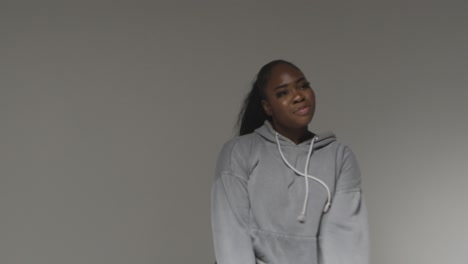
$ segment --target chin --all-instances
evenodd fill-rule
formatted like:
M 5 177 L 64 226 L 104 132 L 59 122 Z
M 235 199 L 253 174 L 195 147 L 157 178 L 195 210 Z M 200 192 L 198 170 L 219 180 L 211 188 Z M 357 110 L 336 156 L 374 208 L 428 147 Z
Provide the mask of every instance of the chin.
M 306 117 L 298 122 L 300 123 L 300 124 L 304 126 L 306 126 L 311 123 L 311 122 L 313 118 L 313 116 L 308 116 L 310 117 Z
M 308 127 L 308 126 L 312 120 L 312 118 L 310 118 L 310 119 L 298 121 L 296 122 L 295 123 L 293 127 L 296 128 L 301 128 Z

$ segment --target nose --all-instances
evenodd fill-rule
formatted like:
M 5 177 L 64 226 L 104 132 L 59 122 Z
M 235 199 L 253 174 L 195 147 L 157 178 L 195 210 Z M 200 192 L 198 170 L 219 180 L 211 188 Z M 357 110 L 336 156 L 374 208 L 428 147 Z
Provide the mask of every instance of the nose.
M 305 98 L 301 91 L 295 90 L 295 93 L 293 99 L 293 103 L 297 103 L 302 102 Z

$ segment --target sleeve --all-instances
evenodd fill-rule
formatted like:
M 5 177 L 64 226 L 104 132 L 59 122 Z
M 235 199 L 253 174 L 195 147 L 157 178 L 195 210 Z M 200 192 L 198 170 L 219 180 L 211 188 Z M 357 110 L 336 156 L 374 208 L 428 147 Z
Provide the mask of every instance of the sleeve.
M 250 205 L 247 188 L 247 179 L 241 169 L 232 170 L 238 168 L 235 157 L 232 157 L 230 148 L 225 146 L 222 151 L 218 159 L 218 163 L 214 182 L 212 187 L 211 204 L 212 204 L 211 211 L 213 238 L 216 259 L 218 264 L 255 264 L 255 258 L 252 243 L 249 231 L 249 227 L 248 223 L 249 219 Z
M 342 165 L 336 185 L 335 192 L 329 212 L 323 216 L 320 229 L 319 242 L 319 264 L 369 264 L 370 252 L 369 235 L 367 215 L 367 210 L 362 196 L 361 185 L 360 170 L 354 154 L 346 147 L 344 152 Z

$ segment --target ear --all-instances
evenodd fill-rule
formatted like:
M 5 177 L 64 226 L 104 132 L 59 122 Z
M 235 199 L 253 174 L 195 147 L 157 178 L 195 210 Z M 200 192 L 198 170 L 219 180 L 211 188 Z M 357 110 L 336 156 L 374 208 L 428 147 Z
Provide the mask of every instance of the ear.
M 272 113 L 270 105 L 267 101 L 263 99 L 261 102 L 263 109 L 268 116 L 272 116 Z

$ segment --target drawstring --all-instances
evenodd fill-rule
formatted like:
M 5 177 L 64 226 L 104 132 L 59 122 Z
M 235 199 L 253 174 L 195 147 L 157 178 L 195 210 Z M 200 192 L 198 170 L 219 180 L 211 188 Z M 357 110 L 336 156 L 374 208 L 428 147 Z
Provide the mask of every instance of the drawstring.
M 309 184 L 308 180 L 309 178 L 316 181 L 322 185 L 326 189 L 328 197 L 327 202 L 324 208 L 323 212 L 327 212 L 331 204 L 331 193 L 329 187 L 321 180 L 313 176 L 307 174 L 310 160 L 312 152 L 316 137 L 313 138 L 309 149 L 306 161 L 304 173 L 300 172 L 289 163 L 284 156 L 281 147 L 278 136 L 280 134 L 275 133 L 276 142 L 281 156 L 286 165 L 296 173 L 304 177 L 306 185 L 305 186 L 306 189 L 305 194 L 302 211 L 298 218 L 299 222 L 305 222 L 305 219 L 307 207 L 309 191 Z

